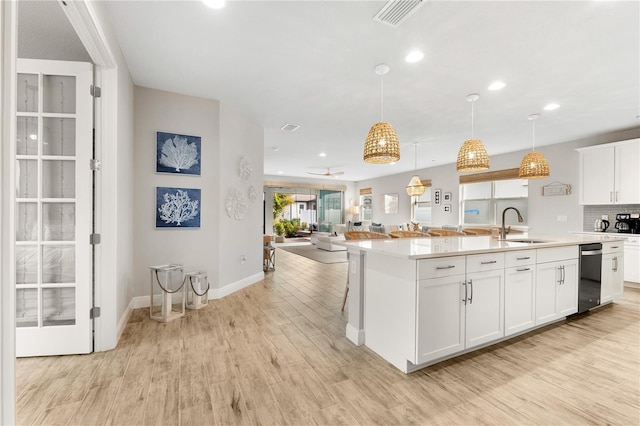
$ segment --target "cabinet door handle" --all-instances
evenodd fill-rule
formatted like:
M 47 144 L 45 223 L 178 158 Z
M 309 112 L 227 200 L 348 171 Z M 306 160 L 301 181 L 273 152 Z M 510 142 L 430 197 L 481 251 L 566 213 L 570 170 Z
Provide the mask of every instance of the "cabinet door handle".
M 498 262 L 495 260 L 491 260 L 493 261 L 485 261 L 481 262 L 482 265 L 489 264 L 494 264 Z
M 565 280 L 566 274 L 565 267 L 564 265 L 560 268 L 562 268 L 562 284 L 565 284 Z
M 517 257 L 517 260 L 528 260 L 531 258 L 528 256 L 524 257 Z
M 464 286 L 465 294 L 463 299 L 462 300 L 466 306 L 467 302 L 467 285 L 466 281 L 463 281 L 462 284 Z
M 528 271 L 531 269 L 527 267 L 527 268 L 518 269 L 515 271 L 520 272 Z
M 562 285 L 562 266 L 558 266 L 557 269 L 558 270 L 560 274 L 560 279 L 559 277 L 558 284 L 561 285 Z
M 472 304 L 473 298 L 473 286 L 472 279 L 469 279 L 469 283 L 468 281 L 470 287 L 470 291 L 469 304 Z
M 436 270 L 445 270 L 455 268 L 455 265 L 449 265 L 447 266 L 438 266 L 437 265 Z
M 610 202 L 613 202 L 613 191 L 610 191 Z
M 619 248 L 619 246 L 612 246 L 611 249 L 615 249 Z
M 613 267 L 613 271 L 616 272 L 618 271 L 618 260 L 617 256 L 613 258 L 614 264 L 615 266 Z
M 615 191 L 615 201 L 617 202 L 619 198 L 619 192 L 617 191 Z

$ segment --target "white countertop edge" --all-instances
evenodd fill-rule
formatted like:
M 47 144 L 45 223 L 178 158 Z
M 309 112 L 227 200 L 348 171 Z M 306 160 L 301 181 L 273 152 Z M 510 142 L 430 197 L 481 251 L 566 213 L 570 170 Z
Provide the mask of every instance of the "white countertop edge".
M 439 237 L 421 238 L 401 238 L 373 240 L 350 240 L 335 242 L 345 246 L 350 250 L 380 253 L 390 256 L 416 260 L 421 259 L 500 252 L 567 246 L 601 242 L 606 241 L 625 241 L 624 236 L 610 233 L 570 233 L 554 235 L 534 234 L 520 234 L 509 237 L 505 240 L 498 240 L 488 236 Z M 526 243 L 512 241 L 524 239 L 539 240 L 546 242 L 534 243 Z

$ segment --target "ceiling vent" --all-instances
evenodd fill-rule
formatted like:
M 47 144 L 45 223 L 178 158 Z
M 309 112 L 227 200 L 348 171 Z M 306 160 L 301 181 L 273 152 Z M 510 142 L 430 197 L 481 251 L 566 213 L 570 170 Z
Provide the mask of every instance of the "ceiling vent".
M 396 28 L 418 9 L 423 4 L 424 0 L 389 0 L 374 17 L 373 20 Z
M 295 124 L 287 123 L 281 127 L 281 130 L 284 131 L 293 132 L 297 130 L 300 126 Z

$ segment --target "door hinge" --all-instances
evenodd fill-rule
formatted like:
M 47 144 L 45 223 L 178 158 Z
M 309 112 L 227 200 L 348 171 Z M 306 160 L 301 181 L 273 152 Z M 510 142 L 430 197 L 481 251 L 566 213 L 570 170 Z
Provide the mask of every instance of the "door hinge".
M 101 170 L 101 161 L 96 159 L 90 159 L 90 170 L 94 171 L 98 171 Z
M 91 85 L 90 86 L 90 92 L 91 96 L 98 98 L 101 97 L 101 88 L 97 86 Z
M 101 308 L 99 307 L 94 307 L 90 309 L 90 319 L 92 319 L 100 317 L 101 312 Z
M 90 243 L 91 245 L 95 245 L 100 244 L 101 239 L 101 235 L 97 233 L 92 233 L 94 234 L 90 234 Z

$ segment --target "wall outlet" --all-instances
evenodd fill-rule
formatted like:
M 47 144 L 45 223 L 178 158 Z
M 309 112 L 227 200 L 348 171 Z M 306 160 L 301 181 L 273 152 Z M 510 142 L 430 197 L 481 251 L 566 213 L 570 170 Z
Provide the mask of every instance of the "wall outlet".
M 246 255 L 241 255 L 240 258 L 240 262 L 241 264 L 245 264 L 247 259 L 246 260 Z
M 568 219 L 567 215 L 558 215 L 557 217 L 557 221 L 560 222 L 567 222 Z
M 602 220 L 609 220 L 609 215 L 607 214 L 603 214 L 601 217 Z

